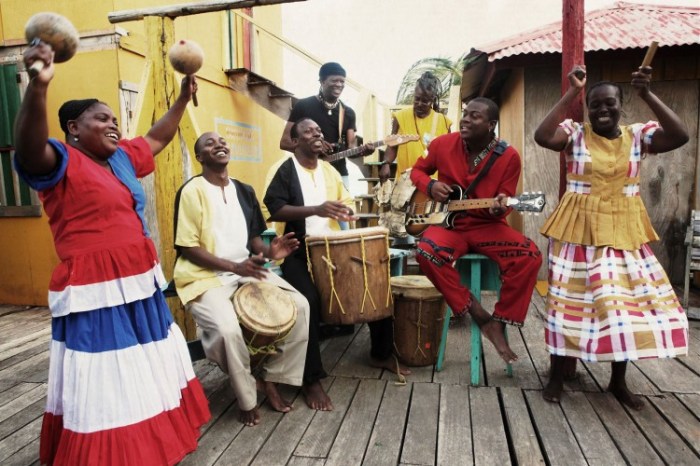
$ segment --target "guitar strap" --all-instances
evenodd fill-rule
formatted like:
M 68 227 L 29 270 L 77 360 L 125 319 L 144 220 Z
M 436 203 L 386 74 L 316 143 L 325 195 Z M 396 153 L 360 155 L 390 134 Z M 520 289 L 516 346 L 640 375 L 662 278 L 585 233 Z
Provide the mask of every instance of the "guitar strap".
M 468 195 L 473 191 L 477 184 L 488 172 L 498 157 L 504 153 L 508 146 L 507 142 L 503 140 L 499 140 L 497 145 L 493 151 L 493 155 L 487 160 L 486 164 L 469 186 L 466 189 L 463 194 L 462 199 L 467 199 Z
M 340 146 L 347 148 L 347 141 L 345 140 L 347 136 L 343 133 L 344 120 L 345 110 L 343 105 L 341 101 L 339 101 L 339 129 L 338 127 L 339 135 L 338 142 L 339 146 L 339 150 L 343 150 Z

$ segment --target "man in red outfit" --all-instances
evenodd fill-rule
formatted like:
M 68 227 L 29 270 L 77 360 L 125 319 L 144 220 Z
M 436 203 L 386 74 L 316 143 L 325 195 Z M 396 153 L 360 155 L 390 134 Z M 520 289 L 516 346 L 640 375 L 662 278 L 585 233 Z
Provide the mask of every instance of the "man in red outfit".
M 511 146 L 495 137 L 494 130 L 498 121 L 499 107 L 490 99 L 476 98 L 468 102 L 459 125 L 460 132 L 440 136 L 432 141 L 427 157 L 418 159 L 411 173 L 411 179 L 417 188 L 433 199 L 444 202 L 456 191 L 455 184 L 465 191 L 483 169 L 492 163 L 486 174 L 470 190 L 468 198 L 493 198 L 493 205 L 487 209 L 477 209 L 461 212 L 454 221 L 453 228 L 431 225 L 420 238 L 417 251 L 417 260 L 423 272 L 443 295 L 456 316 L 461 316 L 468 312 L 479 326 L 484 336 L 493 343 L 502 358 L 509 363 L 517 360 L 517 356 L 508 345 L 504 331 L 506 323 L 518 326 L 523 324 L 542 260 L 540 252 L 532 241 L 508 225 L 505 218 L 511 209 L 507 207 L 507 197 L 514 196 L 521 171 L 521 161 L 518 152 Z M 485 255 L 497 263 L 501 274 L 502 285 L 499 299 L 491 316 L 460 282 L 460 276 L 452 264 L 465 253 L 477 253 Z M 438 171 L 438 180 L 431 180 L 430 175 Z

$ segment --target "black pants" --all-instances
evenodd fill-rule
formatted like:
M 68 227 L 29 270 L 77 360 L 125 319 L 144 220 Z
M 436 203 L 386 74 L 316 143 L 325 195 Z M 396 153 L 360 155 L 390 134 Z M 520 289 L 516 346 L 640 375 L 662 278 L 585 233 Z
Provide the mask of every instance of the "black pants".
M 314 383 L 328 375 L 323 368 L 320 352 L 319 340 L 320 318 L 322 309 L 320 295 L 309 274 L 305 255 L 293 254 L 286 258 L 281 266 L 283 278 L 308 299 L 310 307 L 309 332 L 304 374 L 304 384 Z M 369 323 L 371 346 L 370 353 L 373 358 L 383 360 L 391 356 L 393 348 L 393 323 L 391 318 L 387 318 Z

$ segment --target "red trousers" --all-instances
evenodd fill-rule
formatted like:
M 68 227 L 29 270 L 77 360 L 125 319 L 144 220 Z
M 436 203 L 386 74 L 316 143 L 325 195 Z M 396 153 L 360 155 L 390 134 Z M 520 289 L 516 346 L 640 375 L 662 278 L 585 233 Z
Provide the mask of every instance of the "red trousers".
M 467 253 L 476 253 L 485 255 L 497 263 L 501 276 L 500 298 L 495 307 L 492 318 L 506 323 L 521 326 L 525 319 L 542 260 L 541 253 L 531 240 L 505 223 L 497 222 L 475 222 L 473 218 L 464 217 L 457 220 L 454 228 L 449 230 L 442 227 L 434 226 L 429 227 L 420 238 L 416 257 L 422 271 L 442 294 L 455 314 L 462 315 L 471 304 L 472 297 L 468 288 L 461 284 L 459 274 L 453 264 L 458 258 Z

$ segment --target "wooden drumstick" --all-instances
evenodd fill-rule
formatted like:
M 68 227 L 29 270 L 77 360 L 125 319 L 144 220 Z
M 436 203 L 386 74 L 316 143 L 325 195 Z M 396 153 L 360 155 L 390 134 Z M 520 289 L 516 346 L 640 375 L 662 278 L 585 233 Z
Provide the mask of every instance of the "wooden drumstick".
M 648 49 L 641 65 L 642 69 L 644 67 L 650 66 L 651 63 L 656 52 L 658 46 L 658 42 L 656 41 L 652 41 Z

